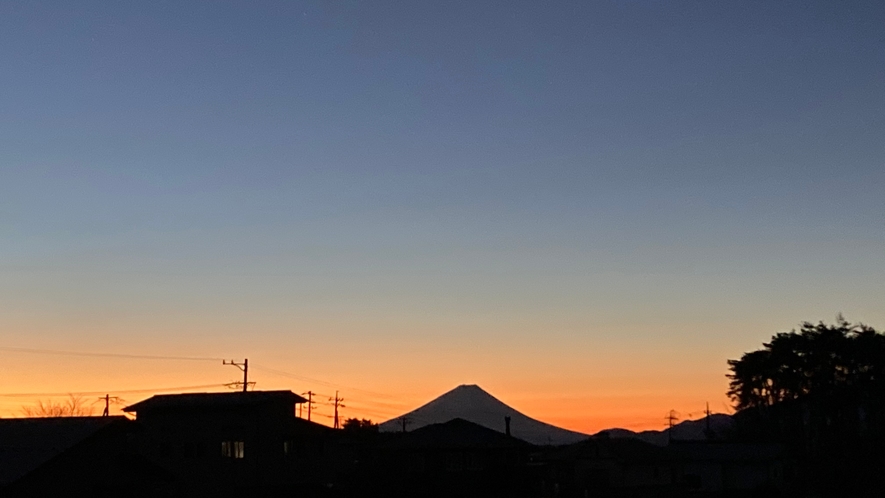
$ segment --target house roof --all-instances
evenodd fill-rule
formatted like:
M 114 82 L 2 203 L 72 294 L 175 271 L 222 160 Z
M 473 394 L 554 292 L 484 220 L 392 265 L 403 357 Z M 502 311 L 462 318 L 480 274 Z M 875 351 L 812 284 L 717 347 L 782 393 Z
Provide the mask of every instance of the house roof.
M 278 391 L 259 391 L 237 392 L 171 394 L 157 395 L 124 408 L 125 412 L 136 412 L 146 409 L 169 408 L 209 408 L 258 405 L 267 403 L 284 402 L 296 404 L 306 402 L 306 399 L 290 391 L 282 390 Z
M 103 428 L 115 423 L 125 423 L 126 417 L 114 416 L 112 417 L 77 417 L 0 419 L 0 486 L 14 482 L 70 448 L 93 435 Z
M 421 449 L 425 448 L 442 449 L 464 449 L 468 448 L 481 449 L 525 448 L 532 447 L 529 443 L 463 419 L 457 418 L 444 423 L 429 425 L 413 431 L 397 436 L 383 446 L 390 449 Z

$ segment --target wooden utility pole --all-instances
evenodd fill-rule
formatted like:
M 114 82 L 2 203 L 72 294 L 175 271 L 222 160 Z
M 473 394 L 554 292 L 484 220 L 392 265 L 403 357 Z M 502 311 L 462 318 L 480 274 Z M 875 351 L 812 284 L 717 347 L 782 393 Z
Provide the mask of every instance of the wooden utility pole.
M 329 400 L 334 402 L 334 423 L 333 425 L 335 429 L 340 428 L 338 411 L 339 407 L 344 408 L 346 406 L 341 403 L 345 400 L 343 398 L 339 398 L 337 389 L 336 391 L 335 398 Z
M 109 416 L 109 406 L 111 401 L 119 401 L 121 398 L 114 396 L 112 397 L 107 394 L 103 397 L 100 397 L 97 399 L 105 401 L 105 405 L 102 416 L 105 417 Z
M 708 440 L 713 439 L 713 435 L 711 427 L 711 416 L 712 414 L 709 407 L 709 401 L 706 404 L 705 416 L 706 414 L 706 433 L 705 435 Z
M 315 393 L 311 392 L 313 391 L 309 391 L 303 394 L 308 396 L 308 413 L 307 420 L 310 421 L 311 419 L 311 411 L 313 403 L 312 401 L 312 397 Z
M 231 365 L 236 367 L 240 369 L 243 373 L 243 379 L 242 384 L 243 388 L 243 392 L 247 392 L 248 386 L 248 359 L 246 358 L 242 363 L 238 363 L 233 360 L 228 361 L 223 359 L 223 365 Z

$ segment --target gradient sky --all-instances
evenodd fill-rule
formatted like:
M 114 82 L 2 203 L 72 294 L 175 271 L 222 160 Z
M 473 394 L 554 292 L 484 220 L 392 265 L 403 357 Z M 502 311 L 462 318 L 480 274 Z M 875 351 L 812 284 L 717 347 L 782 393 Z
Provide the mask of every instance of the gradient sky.
M 0 346 L 114 353 L 250 358 L 259 387 L 343 394 L 345 415 L 382 420 L 410 409 L 461 383 L 475 383 L 531 416 L 584 432 L 610 427 L 660 428 L 670 408 L 694 418 L 709 400 L 714 411 L 727 411 L 727 361 L 806 320 L 832 321 L 837 314 L 885 328 L 885 6 L 884 2 L 533 2 L 0 2 Z M 0 415 L 11 416 L 40 393 L 110 391 L 223 383 L 236 379 L 239 372 L 216 361 L 144 360 L 0 352 L 0 393 L 36 393 L 25 397 L 0 397 Z M 120 394 L 132 403 L 148 394 Z

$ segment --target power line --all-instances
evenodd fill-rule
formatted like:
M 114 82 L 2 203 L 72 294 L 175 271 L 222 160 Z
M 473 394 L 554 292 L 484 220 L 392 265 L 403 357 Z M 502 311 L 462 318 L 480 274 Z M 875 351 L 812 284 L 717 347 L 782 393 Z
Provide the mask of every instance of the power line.
M 50 397 L 76 395 L 87 396 L 99 396 L 103 395 L 107 392 L 113 392 L 123 394 L 129 394 L 150 393 L 176 391 L 225 387 L 225 384 L 211 384 L 207 385 L 187 386 L 127 390 L 114 390 L 92 391 L 74 391 L 50 393 L 0 393 L 0 397 Z
M 7 346 L 0 346 L 0 351 L 18 353 L 86 357 L 122 358 L 131 359 L 178 361 L 198 361 L 227 362 L 224 358 L 214 357 L 159 355 L 149 355 L 117 353 L 91 352 L 17 347 Z M 395 400 L 399 397 L 391 395 L 334 383 L 258 365 L 252 364 L 252 368 L 281 376 L 334 388 L 345 389 L 366 394 L 370 396 Z M 378 405 L 385 404 L 380 402 L 369 401 Z
M 408 404 L 404 402 L 392 403 L 388 403 L 371 400 L 371 399 L 358 398 L 354 401 L 361 404 L 365 404 L 379 408 L 392 410 L 396 411 L 400 411 L 407 408 L 412 405 Z M 350 401 L 354 402 L 353 397 Z
M 244 371 L 244 382 L 235 382 L 236 386 L 242 385 L 244 389 L 253 382 L 248 382 L 245 361 L 241 364 L 215 357 L 159 355 L 150 355 L 78 351 L 0 346 L 0 351 L 18 353 L 86 357 L 118 358 L 152 360 L 181 361 L 220 361 L 226 364 L 232 364 Z M 251 368 L 282 376 L 330 387 L 359 392 L 370 396 L 396 400 L 396 396 L 329 382 L 280 370 L 253 364 Z M 22 393 L 0 393 L 0 397 L 50 397 L 74 395 L 91 396 L 105 395 L 107 391 L 94 392 Z M 231 387 L 226 384 L 210 384 L 212 385 L 191 386 L 151 389 L 123 390 L 114 390 L 114 393 L 131 394 L 222 387 Z M 359 402 L 387 410 L 399 411 L 405 404 L 386 403 L 367 399 Z M 332 398 L 329 396 L 314 392 L 311 394 Z M 308 414 L 310 414 L 311 404 L 308 405 Z M 380 414 L 375 410 L 376 415 Z
M 389 413 L 384 413 L 369 409 L 361 408 L 355 408 L 351 406 L 352 410 L 355 414 L 366 414 L 374 416 L 381 417 L 385 419 L 391 419 L 392 415 Z
M 358 402 L 349 402 L 349 406 L 354 412 L 367 413 L 374 415 L 376 417 L 384 417 L 385 420 L 393 417 L 402 414 L 404 410 L 381 409 L 365 406 Z
M 368 395 L 391 399 L 397 399 L 397 397 L 390 395 L 344 385 L 320 380 L 283 371 L 253 364 L 252 368 L 264 371 L 285 377 L 289 377 L 298 380 L 314 383 L 331 387 L 350 390 L 364 393 Z
M 184 356 L 143 355 L 134 354 L 114 353 L 86 352 L 61 350 L 27 348 L 0 346 L 0 351 L 34 354 L 41 354 L 71 356 L 90 357 L 105 357 L 134 359 L 157 360 L 201 361 L 224 361 L 224 358 Z

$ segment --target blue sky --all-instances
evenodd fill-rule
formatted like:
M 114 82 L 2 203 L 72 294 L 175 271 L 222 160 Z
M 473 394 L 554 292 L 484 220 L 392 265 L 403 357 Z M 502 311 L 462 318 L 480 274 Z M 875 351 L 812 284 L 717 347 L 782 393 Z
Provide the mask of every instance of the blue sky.
M 831 320 L 837 312 L 882 328 L 885 256 L 885 6 L 880 2 L 507 2 L 103 2 L 2 4 L 0 12 L 0 308 L 4 343 L 154 348 L 143 337 L 186 340 L 190 332 L 197 351 L 211 334 L 226 348 L 272 354 L 295 328 L 299 339 L 329 350 L 347 342 L 446 344 L 509 338 L 523 344 L 500 361 L 525 362 L 541 343 L 551 364 L 574 347 L 634 348 L 652 364 L 662 343 L 684 354 L 710 354 L 719 370 L 705 372 L 722 385 L 725 360 L 804 320 Z M 250 342 L 236 342 L 248 328 Z

